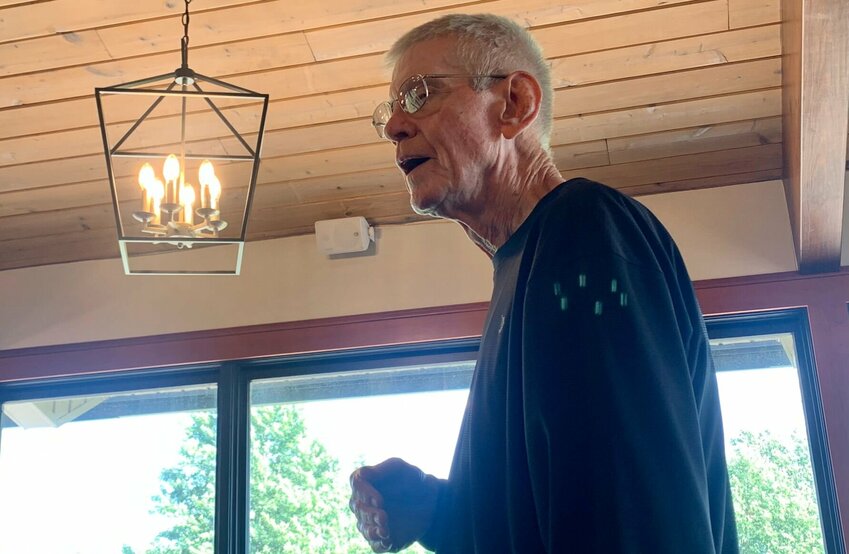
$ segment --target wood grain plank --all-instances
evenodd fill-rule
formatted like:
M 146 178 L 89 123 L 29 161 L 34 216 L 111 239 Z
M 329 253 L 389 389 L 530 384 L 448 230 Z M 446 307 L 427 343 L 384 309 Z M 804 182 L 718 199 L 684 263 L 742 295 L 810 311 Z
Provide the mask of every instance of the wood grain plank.
M 0 242 L 0 270 L 4 270 L 42 265 L 98 259 L 116 258 L 120 256 L 115 228 L 89 231 L 57 237 L 52 236 L 25 238 Z M 119 262 L 116 270 L 121 271 Z
M 563 144 L 671 130 L 703 125 L 707 125 L 762 118 L 781 115 L 781 88 L 768 90 L 736 94 L 648 107 L 570 117 L 556 120 L 552 134 L 552 144 Z
M 754 61 L 705 67 L 678 72 L 590 85 L 564 88 L 555 91 L 554 116 L 561 117 L 666 103 L 781 86 L 781 58 L 769 58 Z
M 289 181 L 289 185 L 302 203 L 312 203 L 347 197 L 362 196 L 392 192 L 406 191 L 405 181 L 400 171 L 394 167 L 353 173 Z
M 6 139 L 51 132 L 59 132 L 70 129 L 97 126 L 98 120 L 96 109 L 91 108 L 94 102 L 93 94 L 83 98 L 55 101 L 48 103 L 25 106 L 12 106 L 5 109 L 0 109 L 0 139 Z
M 0 79 L 0 107 L 17 106 L 93 95 L 95 87 L 105 87 L 165 73 L 171 71 L 180 64 L 179 51 L 126 59 L 23 75 L 16 75 Z M 192 64 L 199 73 L 228 80 L 226 76 L 234 73 L 281 67 L 306 63 L 312 61 L 312 55 L 302 35 L 294 34 L 276 42 L 265 40 L 248 40 L 230 45 L 221 45 L 193 49 L 191 53 Z M 263 90 L 248 84 L 250 90 Z
M 287 156 L 335 148 L 374 144 L 378 143 L 382 140 L 377 136 L 369 118 L 352 120 L 288 129 L 283 129 L 270 132 L 265 135 L 263 146 L 263 155 L 266 159 L 281 156 Z
M 17 74 L 47 70 L 53 68 L 94 62 L 111 59 L 111 56 L 95 31 L 83 31 L 81 32 L 67 32 L 23 42 L 15 42 L 0 44 L 0 77 Z
M 95 229 L 108 229 L 115 230 L 115 220 L 114 211 L 111 204 L 101 204 L 93 206 L 87 206 L 41 213 L 20 215 L 0 218 L 0 243 L 5 241 L 46 236 L 54 237 L 69 234 L 88 231 Z
M 0 44 L 0 54 L 8 54 L 1 59 L 13 60 L 0 65 L 0 78 L 22 73 L 60 69 L 70 66 L 85 64 L 90 77 L 90 73 L 132 73 L 139 65 L 138 61 L 115 60 L 102 43 L 96 31 L 86 31 L 78 33 L 67 33 L 21 42 Z M 191 63 L 200 73 L 207 74 L 214 70 L 220 73 L 245 72 L 312 62 L 314 58 L 302 33 L 292 33 L 278 37 L 244 40 L 237 43 L 196 48 L 192 48 L 190 55 Z M 152 57 L 152 62 L 145 65 L 150 71 L 146 76 L 163 73 L 180 64 L 179 41 L 172 50 Z M 152 68 L 157 63 L 160 69 Z
M 782 168 L 774 168 L 724 175 L 703 177 L 643 185 L 639 185 L 622 189 L 620 191 L 634 197 L 660 193 L 677 192 L 727 186 L 742 185 L 780 179 L 782 175 Z
M 35 213 L 50 212 L 55 210 L 72 209 L 76 207 L 107 204 L 111 202 L 108 183 L 105 176 L 100 180 L 83 183 L 26 189 L 0 193 L 0 226 L 2 226 L 2 218 L 12 216 Z
M 849 4 L 844 0 L 785 0 L 781 5 L 785 20 L 783 27 L 785 72 L 783 89 L 786 172 L 785 183 L 795 247 L 800 271 L 807 273 L 838 270 L 840 266 L 846 162 L 847 115 L 849 107 Z M 838 484 L 849 499 L 849 478 Z M 844 526 L 849 525 L 849 510 L 842 510 Z M 849 465 L 849 452 L 840 453 Z
M 690 68 L 711 66 L 733 62 L 781 55 L 780 25 L 771 25 L 727 32 L 704 35 L 604 51 L 552 59 L 551 62 L 554 88 L 587 84 L 683 70 Z
M 334 0 L 313 0 L 306 2 L 293 2 L 286 0 L 275 0 L 236 7 L 204 11 L 192 15 L 190 33 L 192 45 L 202 46 L 224 42 L 232 42 L 259 36 L 269 36 L 322 27 L 348 24 L 357 21 L 398 16 L 406 13 L 430 10 L 444 6 L 475 4 L 479 9 L 486 5 L 470 0 L 400 0 L 391 2 L 366 0 L 347 0 L 341 3 Z M 161 52 L 173 49 L 175 40 L 179 41 L 182 31 L 179 21 L 169 18 L 146 21 L 128 26 L 107 27 L 98 31 L 110 52 L 119 58 L 135 55 L 140 51 Z
M 314 229 L 314 221 L 347 217 L 368 216 L 370 221 L 379 217 L 404 215 L 413 216 L 414 212 L 410 206 L 409 195 L 403 191 L 337 201 L 324 202 L 294 206 L 275 206 L 260 208 L 251 219 L 251 233 L 259 233 L 265 235 L 278 231 L 281 227 L 278 222 L 287 221 L 287 226 L 296 229 Z
M 4 24 L 0 29 L 0 43 L 60 33 L 92 29 L 98 27 L 131 23 L 137 20 L 166 17 L 170 21 L 179 21 L 184 9 L 183 4 L 178 2 L 163 2 L 159 0 L 135 0 L 131 2 L 104 2 L 100 0 L 56 0 L 35 3 L 30 0 L 0 0 L 0 6 L 11 6 L 0 12 L 0 16 Z M 192 7 L 191 15 L 212 9 L 254 2 L 257 0 L 206 0 Z M 27 4 L 12 7 L 15 4 Z
M 35 163 L 0 167 L 0 193 L 31 188 L 34 182 L 42 188 L 67 183 L 71 184 L 99 180 L 107 178 L 106 167 L 103 155 L 96 155 L 59 159 Z M 134 176 L 139 165 L 134 159 L 124 158 L 122 159 L 113 159 L 113 169 L 116 179 Z M 221 154 L 227 153 L 219 140 L 209 140 L 192 143 L 193 149 L 198 152 Z M 158 152 L 161 148 L 154 148 Z
M 264 181 L 279 181 L 285 179 L 295 180 L 330 175 L 352 171 L 362 171 L 392 167 L 394 163 L 394 149 L 390 143 L 384 142 L 360 147 L 310 153 L 296 156 L 264 160 L 260 168 L 260 178 Z
M 729 26 L 733 29 L 781 22 L 781 0 L 729 0 Z
M 654 160 L 650 160 L 619 164 L 609 166 L 583 169 L 573 172 L 564 172 L 564 177 L 584 176 L 607 184 L 618 189 L 628 190 L 639 185 L 641 193 L 646 193 L 650 190 L 663 193 L 665 183 L 688 180 L 699 179 L 709 182 L 709 178 L 782 168 L 781 144 L 769 144 L 759 146 L 715 152 L 711 152 Z
M 547 57 L 561 56 L 691 35 L 716 32 L 727 29 L 727 0 L 718 0 L 600 18 L 580 22 L 582 18 L 613 14 L 622 7 L 620 3 L 582 3 L 588 10 L 573 10 L 568 13 L 578 17 L 572 21 L 556 13 L 557 18 L 547 17 L 541 21 L 533 14 L 535 6 L 546 14 L 551 14 L 551 3 L 533 0 L 526 3 L 513 0 L 496 2 L 487 6 L 487 11 L 509 17 L 524 25 L 550 24 L 560 22 L 564 24 L 531 30 Z M 430 20 L 437 14 L 427 13 L 306 32 L 307 38 L 318 61 L 386 51 L 404 32 Z M 653 0 L 643 3 L 642 7 L 658 6 L 658 2 Z M 444 10 L 438 15 L 465 11 L 461 9 Z M 636 9 L 641 3 L 631 2 L 631 7 Z
M 781 143 L 781 117 L 771 117 L 770 118 L 702 126 L 679 130 L 620 138 L 607 139 L 611 164 L 615 164 L 714 151 L 728 150 L 765 144 Z
M 606 140 L 596 140 L 574 144 L 558 145 L 552 147 L 552 156 L 557 166 L 560 171 L 574 169 L 608 165 L 610 162 Z
M 98 180 L 105 180 L 107 176 L 104 158 L 102 154 L 81 157 L 52 160 L 36 163 L 5 167 L 0 167 L 0 193 L 23 190 L 38 187 L 46 187 L 63 184 L 70 184 Z

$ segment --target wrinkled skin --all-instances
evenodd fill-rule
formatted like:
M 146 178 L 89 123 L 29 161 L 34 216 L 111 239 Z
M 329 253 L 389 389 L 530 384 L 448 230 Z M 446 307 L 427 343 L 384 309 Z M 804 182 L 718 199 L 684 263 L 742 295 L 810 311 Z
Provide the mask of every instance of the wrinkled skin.
M 350 478 L 352 493 L 349 505 L 357 519 L 357 527 L 369 544 L 374 552 L 397 552 L 409 546 L 421 538 L 431 525 L 437 503 L 439 483 L 437 479 L 424 473 L 418 468 L 398 458 L 391 458 L 374 466 L 364 466 L 354 471 Z

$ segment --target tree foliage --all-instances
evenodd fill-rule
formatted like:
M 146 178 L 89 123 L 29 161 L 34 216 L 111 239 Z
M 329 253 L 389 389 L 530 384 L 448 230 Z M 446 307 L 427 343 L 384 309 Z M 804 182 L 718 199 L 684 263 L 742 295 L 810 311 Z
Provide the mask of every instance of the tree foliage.
M 186 437 L 180 449 L 180 460 L 175 466 L 163 469 L 160 474 L 160 494 L 154 497 L 155 512 L 166 517 L 173 523 L 171 528 L 160 533 L 148 554 L 209 554 L 213 553 L 215 492 L 216 444 L 216 419 L 214 413 L 200 413 L 192 416 L 192 422 L 186 430 Z
M 736 516 L 741 554 L 811 554 L 824 552 L 815 491 L 806 441 L 794 434 L 789 444 L 783 443 L 766 431 L 758 434 L 743 432 L 731 441 L 732 449 L 729 455 L 728 465 Z
M 253 408 L 251 422 L 250 547 L 251 554 L 278 554 L 299 553 L 334 554 L 341 552 L 356 554 L 371 552 L 356 530 L 354 518 L 347 508 L 347 483 L 339 474 L 338 463 L 319 442 L 308 439 L 302 417 L 295 407 L 275 405 Z M 154 497 L 155 512 L 168 517 L 173 526 L 158 535 L 148 554 L 211 554 L 213 547 L 215 480 L 216 427 L 214 414 L 205 413 L 193 415 L 177 464 L 161 472 L 160 494 Z
M 250 510 L 251 554 L 264 554 L 362 552 L 370 551 L 357 533 L 353 516 L 347 508 L 348 493 L 346 481 L 340 482 L 338 463 L 319 442 L 307 438 L 304 422 L 296 408 L 277 405 L 254 409 L 252 416 Z

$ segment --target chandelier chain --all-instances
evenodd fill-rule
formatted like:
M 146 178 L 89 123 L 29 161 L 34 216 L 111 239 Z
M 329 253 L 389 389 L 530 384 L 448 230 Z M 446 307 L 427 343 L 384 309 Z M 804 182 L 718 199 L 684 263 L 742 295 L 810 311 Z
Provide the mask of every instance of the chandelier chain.
M 182 16 L 182 22 L 184 29 L 184 34 L 181 40 L 182 65 L 183 69 L 188 67 L 188 48 L 189 42 L 188 29 L 190 20 L 189 11 L 189 5 L 192 0 L 185 0 L 185 10 Z

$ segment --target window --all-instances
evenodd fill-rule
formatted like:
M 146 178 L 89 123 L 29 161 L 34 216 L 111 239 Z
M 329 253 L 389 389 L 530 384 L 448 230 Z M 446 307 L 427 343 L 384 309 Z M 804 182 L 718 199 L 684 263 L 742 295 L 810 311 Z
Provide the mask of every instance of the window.
M 319 554 L 371 552 L 356 530 L 353 515 L 345 507 L 350 493 L 348 478 L 352 471 L 363 464 L 376 464 L 389 457 L 398 456 L 439 477 L 447 477 L 467 397 L 473 366 L 471 361 L 390 368 L 358 372 L 260 379 L 251 383 L 250 441 L 250 553 L 283 552 L 288 547 L 295 551 Z M 405 552 L 426 552 L 415 544 Z
M 216 389 L 214 385 L 195 385 L 80 396 L 47 397 L 3 403 L 0 421 L 0 520 L 4 523 L 0 539 L 0 552 L 10 554 L 83 553 L 87 554 L 169 552 L 168 547 L 191 534 L 195 553 L 213 552 L 216 442 L 215 425 Z M 206 429 L 199 422 L 210 423 Z
M 766 314 L 716 318 L 708 320 L 712 354 L 716 365 L 726 442 L 726 453 L 738 528 L 741 553 L 792 553 L 843 552 L 842 539 L 837 522 L 832 480 L 818 395 L 818 385 L 811 358 L 804 310 Z

